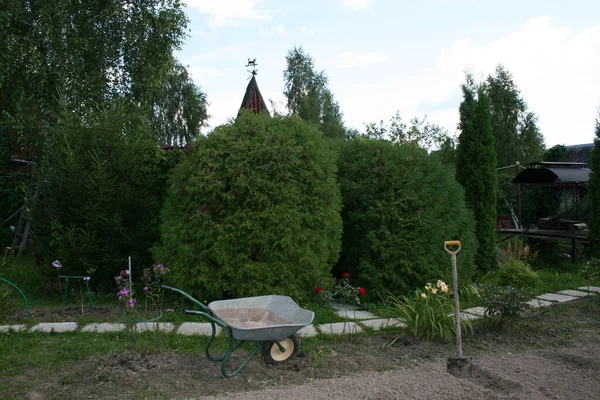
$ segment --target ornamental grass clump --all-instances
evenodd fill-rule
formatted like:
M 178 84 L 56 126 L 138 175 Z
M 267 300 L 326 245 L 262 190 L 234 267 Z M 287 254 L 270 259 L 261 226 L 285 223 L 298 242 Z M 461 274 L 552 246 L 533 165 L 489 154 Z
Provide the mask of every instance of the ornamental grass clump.
M 396 314 L 395 317 L 403 322 L 406 326 L 406 330 L 412 335 L 418 338 L 428 341 L 437 339 L 441 339 L 449 342 L 453 341 L 456 327 L 453 312 L 452 292 L 445 282 L 438 280 L 436 284 L 428 283 L 425 287 L 425 291 L 417 289 L 409 295 L 400 298 L 390 295 L 386 300 L 388 304 L 392 306 Z M 471 324 L 469 320 L 462 319 L 461 323 L 464 329 L 471 329 Z M 389 341 L 387 345 L 392 345 L 403 336 L 399 334 Z

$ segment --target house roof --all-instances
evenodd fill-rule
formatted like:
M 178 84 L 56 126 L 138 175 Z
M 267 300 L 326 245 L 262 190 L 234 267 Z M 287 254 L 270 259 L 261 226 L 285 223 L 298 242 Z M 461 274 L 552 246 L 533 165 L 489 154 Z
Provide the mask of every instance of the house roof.
M 553 184 L 557 185 L 564 184 L 576 184 L 587 183 L 589 179 L 589 175 L 591 171 L 589 168 L 549 167 L 542 168 L 527 168 L 520 173 L 513 179 L 513 183 L 528 184 Z
M 594 146 L 594 143 L 587 143 L 589 144 L 584 144 L 565 146 L 566 152 L 558 161 L 569 162 L 576 162 L 585 163 L 589 168 L 590 164 L 591 152 Z
M 254 73 L 247 87 L 242 103 L 240 107 L 240 111 L 243 109 L 249 109 L 256 113 L 266 112 L 270 116 L 268 109 L 258 87 Z

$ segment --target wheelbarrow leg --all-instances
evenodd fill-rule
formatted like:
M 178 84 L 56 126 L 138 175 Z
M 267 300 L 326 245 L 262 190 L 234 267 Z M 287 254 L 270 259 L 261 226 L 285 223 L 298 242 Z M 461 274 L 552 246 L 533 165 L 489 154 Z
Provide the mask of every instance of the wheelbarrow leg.
M 258 343 L 243 361 L 238 368 L 231 372 L 228 370 L 228 366 L 230 358 L 233 352 L 243 342 L 238 340 L 237 344 L 230 340 L 230 346 L 222 361 L 221 370 L 223 376 L 228 378 L 236 375 L 242 371 L 246 366 L 250 360 L 254 357 L 261 347 L 263 342 L 258 342 Z

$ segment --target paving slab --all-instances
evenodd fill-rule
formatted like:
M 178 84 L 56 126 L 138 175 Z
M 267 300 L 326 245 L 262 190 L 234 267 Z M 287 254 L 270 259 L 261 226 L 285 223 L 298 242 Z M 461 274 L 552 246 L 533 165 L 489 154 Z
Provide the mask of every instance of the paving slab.
M 26 330 L 26 326 L 24 325 L 7 325 L 3 326 L 0 326 L 0 332 L 4 333 L 7 332 L 11 331 L 16 332 Z
M 600 287 L 592 286 L 584 286 L 576 288 L 583 291 L 584 291 L 596 293 L 600 293 Z
M 576 290 L 563 290 L 556 293 L 574 297 L 584 297 L 590 295 L 590 293 L 582 291 Z
M 550 305 L 554 304 L 553 302 L 535 298 L 526 303 L 529 305 L 533 308 L 537 308 L 550 306 Z
M 174 323 L 166 323 L 146 322 L 142 322 L 140 323 L 136 323 L 133 329 L 137 332 L 155 331 L 157 328 L 158 323 L 158 330 L 168 333 L 174 329 Z
M 87 324 L 80 330 L 83 332 L 106 333 L 109 332 L 117 332 L 125 330 L 126 328 L 125 324 L 121 323 L 95 323 L 91 324 Z
M 352 319 L 358 319 L 362 320 L 367 319 L 375 319 L 380 318 L 368 311 L 361 310 L 357 310 L 352 308 L 339 308 L 335 310 L 336 314 L 342 317 Z
M 77 322 L 59 322 L 57 323 L 41 323 L 32 327 L 29 332 L 69 332 L 77 330 Z
M 338 323 L 322 324 L 318 326 L 319 331 L 324 334 L 333 334 L 331 335 L 348 334 L 362 332 L 362 328 L 358 324 L 354 322 L 340 322 Z
M 470 314 L 481 317 L 485 315 L 486 308 L 482 307 L 473 307 L 467 309 L 461 310 L 461 313 L 465 313 Z
M 461 313 L 461 320 L 474 320 L 479 319 L 483 317 L 482 315 L 478 315 L 466 313 Z
M 308 325 L 298 331 L 298 335 L 302 337 L 311 337 L 316 336 L 318 332 L 317 331 L 314 325 Z
M 390 318 L 381 318 L 379 319 L 373 319 L 358 321 L 360 325 L 366 326 L 371 328 L 377 331 L 381 329 L 394 326 L 395 327 L 405 327 L 406 325 L 400 321 L 396 319 Z
M 183 322 L 179 327 L 177 331 L 178 334 L 187 335 L 202 335 L 209 336 L 212 334 L 212 330 L 211 323 Z M 215 324 L 215 334 L 217 335 L 221 332 L 222 328 Z
M 572 301 L 577 299 L 577 297 L 569 296 L 560 294 L 552 293 L 548 293 L 542 295 L 536 296 L 538 299 L 555 302 L 562 303 Z

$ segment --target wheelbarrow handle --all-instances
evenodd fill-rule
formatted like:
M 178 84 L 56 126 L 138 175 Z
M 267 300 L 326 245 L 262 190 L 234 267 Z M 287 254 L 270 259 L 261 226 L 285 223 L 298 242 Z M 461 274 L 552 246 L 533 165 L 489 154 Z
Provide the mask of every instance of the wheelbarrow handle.
M 184 314 L 193 315 L 197 315 L 201 316 L 205 318 L 211 322 L 218 325 L 224 329 L 226 330 L 229 328 L 228 325 L 209 314 L 201 311 L 195 310 L 186 310 L 185 309 Z
M 161 285 L 161 288 L 168 290 L 170 290 L 179 294 L 191 301 L 202 308 L 202 310 L 210 314 L 210 312 L 208 308 L 201 302 L 194 298 L 192 296 L 180 289 L 176 288 L 166 285 Z
M 456 240 L 452 241 L 445 241 L 444 244 L 444 248 L 446 252 L 452 255 L 455 255 L 461 251 L 461 242 Z M 458 249 L 457 249 L 453 251 L 448 248 L 448 246 L 458 246 Z

